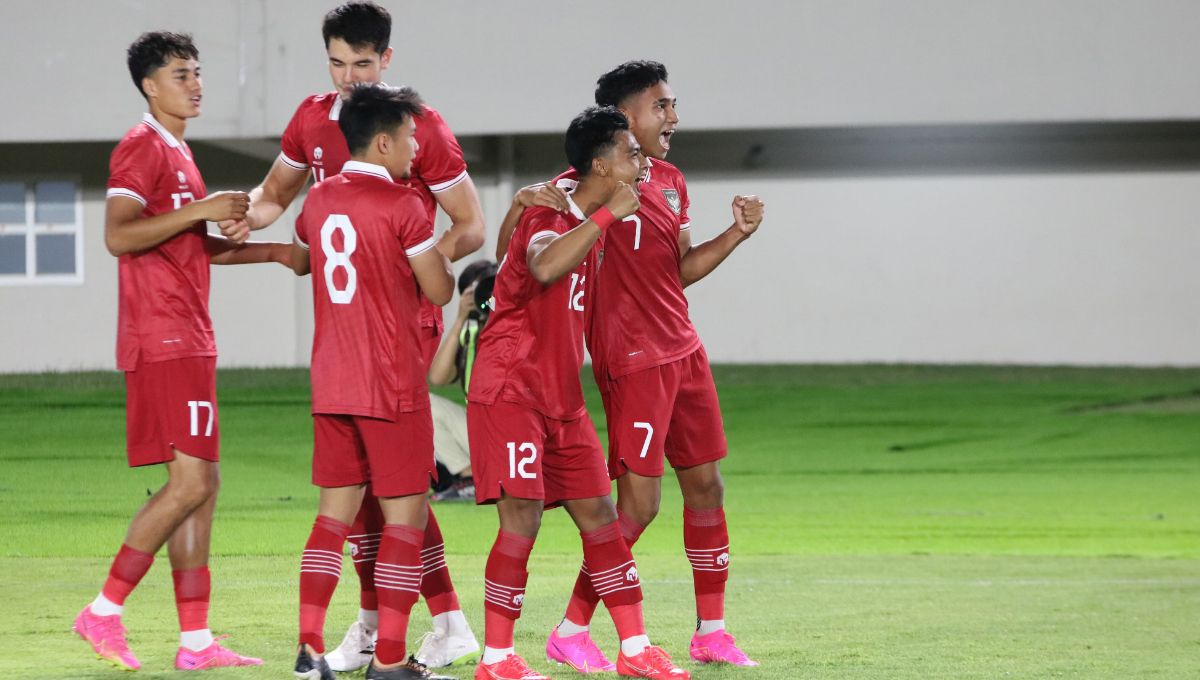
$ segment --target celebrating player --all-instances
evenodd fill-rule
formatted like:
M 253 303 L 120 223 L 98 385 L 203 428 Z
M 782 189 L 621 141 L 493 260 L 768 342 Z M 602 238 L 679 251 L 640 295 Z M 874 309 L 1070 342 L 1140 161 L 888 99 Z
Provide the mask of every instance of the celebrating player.
M 233 239 L 244 238 L 249 230 L 263 228 L 275 221 L 297 196 L 310 173 L 316 183 L 341 171 L 350 154 L 338 123 L 343 103 L 356 83 L 379 83 L 393 56 L 390 40 L 391 17 L 387 10 L 369 1 L 344 3 L 326 14 L 322 29 L 334 91 L 304 99 L 281 137 L 282 150 L 262 184 L 250 192 L 250 207 L 244 219 L 222 222 L 222 231 Z M 409 176 L 398 181 L 416 190 L 432 223 L 440 206 L 453 222 L 437 243 L 437 249 L 454 261 L 478 249 L 484 241 L 484 224 L 479 200 L 457 140 L 437 111 L 424 105 L 416 134 L 419 149 Z M 415 656 L 433 667 L 472 662 L 480 648 L 461 610 L 445 561 L 442 535 L 431 509 L 422 554 L 426 565 L 421 590 L 433 619 L 434 629 Z M 333 670 L 348 671 L 360 668 L 370 660 L 377 626 L 377 600 L 374 582 L 374 566 L 381 535 L 382 518 L 375 497 L 368 493 L 349 539 L 353 561 L 360 580 L 360 613 L 337 648 L 326 657 Z M 420 351 L 427 368 L 437 348 L 442 330 L 442 309 L 422 299 Z
M 642 620 L 640 583 L 634 561 L 619 531 L 603 454 L 585 407 L 578 375 L 583 360 L 584 289 L 597 264 L 594 246 L 604 230 L 638 209 L 638 198 L 633 186 L 647 165 L 623 115 L 613 108 L 591 108 L 573 120 L 566 134 L 566 154 L 581 179 L 568 203 L 568 214 L 537 206 L 523 213 L 494 284 L 494 311 L 481 340 L 468 394 L 468 425 L 477 502 L 497 504 L 501 527 L 485 568 L 485 653 L 476 671 L 475 680 L 546 680 L 515 653 L 513 630 L 524 602 L 528 560 L 545 506 L 564 505 L 581 532 L 585 557 L 595 587 L 612 615 L 622 642 L 616 670 L 627 677 L 687 678 L 690 674 L 676 667 L 662 649 L 650 645 Z
M 171 564 L 181 635 L 174 666 L 181 670 L 262 664 L 262 660 L 237 654 L 216 643 L 207 623 L 210 596 L 209 549 L 218 485 L 218 418 L 215 383 L 216 348 L 208 309 L 210 264 L 236 264 L 273 261 L 289 264 L 288 244 L 236 243 L 207 233 L 205 222 L 240 218 L 246 212 L 249 197 L 239 192 L 208 193 L 184 136 L 187 120 L 200 115 L 202 95 L 198 52 L 189 35 L 158 32 L 143 34 L 128 48 L 127 61 L 132 80 L 148 103 L 149 113 L 121 139 L 111 156 L 106 205 L 105 240 L 108 250 L 118 258 L 119 286 L 117 368 L 125 373 L 127 393 L 127 453 L 129 466 L 164 464 L 168 481 L 135 515 L 100 594 L 76 618 L 73 630 L 90 643 L 98 656 L 125 670 L 137 670 L 141 665 L 128 646 L 121 617 L 125 600 L 150 568 L 156 552 L 166 543 Z
M 427 511 L 426 491 L 435 469 L 429 397 L 421 354 L 420 295 L 439 305 L 447 303 L 454 286 L 447 258 L 435 248 L 432 223 L 418 191 L 399 182 L 409 177 L 419 146 L 414 135 L 424 108 L 414 91 L 375 84 L 355 87 L 343 105 L 339 124 L 352 155 L 339 174 L 314 186 L 297 221 L 292 263 L 297 275 L 315 271 L 312 288 L 315 320 L 311 371 L 314 427 L 313 482 L 321 488 L 319 513 L 303 553 L 300 576 L 300 646 L 294 674 L 309 680 L 331 680 L 335 677 L 322 655 L 324 616 L 341 571 L 343 546 L 362 501 L 367 482 L 380 501 L 384 522 L 375 569 L 379 609 L 378 643 L 366 677 L 387 680 L 432 677 L 412 656 L 405 662 L 405 636 L 410 609 L 418 598 Z
M 608 230 L 603 239 L 603 271 L 589 279 L 588 347 L 604 402 L 609 435 L 609 470 L 617 481 L 619 522 L 626 541 L 632 546 L 658 512 L 665 458 L 673 465 L 684 500 L 684 548 L 692 567 L 698 624 L 690 644 L 690 658 L 702 663 L 721 662 L 744 666 L 758 665 L 737 647 L 724 625 L 724 595 L 731 556 L 718 461 L 728 453 L 719 405 L 706 354 L 690 318 L 683 288 L 705 277 L 758 228 L 763 216 L 763 203 L 755 196 L 735 196 L 732 202 L 733 222 L 721 235 L 698 245 L 691 245 L 687 189 L 681 171 L 665 161 L 678 122 L 675 97 L 662 64 L 649 61 L 626 62 L 598 79 L 596 103 L 617 107 L 629 120 L 630 128 L 652 163 L 647 178 L 640 186 L 640 209 Z M 547 655 L 582 670 L 611 667 L 589 636 L 588 623 L 600 598 L 588 573 L 596 571 L 586 557 L 564 618 L 547 640 Z M 572 186 L 573 173 L 565 173 L 559 186 Z

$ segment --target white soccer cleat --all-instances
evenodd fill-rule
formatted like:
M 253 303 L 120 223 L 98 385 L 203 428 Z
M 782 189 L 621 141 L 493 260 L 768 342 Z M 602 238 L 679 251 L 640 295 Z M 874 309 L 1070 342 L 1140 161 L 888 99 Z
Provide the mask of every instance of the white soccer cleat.
M 377 632 L 367 628 L 362 621 L 356 620 L 349 628 L 342 642 L 337 648 L 324 655 L 325 660 L 333 671 L 344 672 L 354 671 L 362 668 L 369 664 L 374 653 Z
M 437 630 L 429 632 L 422 636 L 419 648 L 415 655 L 416 660 L 430 668 L 436 668 L 476 663 L 479 659 L 480 645 L 468 626 L 465 630 L 453 633 Z

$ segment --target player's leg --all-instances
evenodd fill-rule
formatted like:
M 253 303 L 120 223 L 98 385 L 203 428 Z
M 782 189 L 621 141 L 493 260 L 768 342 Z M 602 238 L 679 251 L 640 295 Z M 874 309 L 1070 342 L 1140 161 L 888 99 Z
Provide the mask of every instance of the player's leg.
M 726 632 L 724 618 L 725 591 L 728 578 L 731 552 L 728 529 L 724 511 L 724 486 L 718 463 L 727 453 L 719 403 L 703 348 L 681 361 L 682 375 L 677 403 L 671 422 L 666 446 L 668 459 L 675 468 L 684 503 L 684 544 L 686 555 L 692 567 L 698 627 L 689 646 L 692 659 L 703 663 L 722 662 L 745 666 L 758 665 L 736 646 L 733 637 Z
M 609 668 L 598 668 L 583 664 L 570 663 L 580 673 L 614 670 L 621 676 L 656 678 L 690 678 L 689 672 L 675 665 L 664 650 L 651 644 L 645 630 L 640 580 L 634 558 L 618 526 L 616 509 L 609 495 L 592 498 L 565 501 L 564 505 L 579 529 L 583 545 L 584 561 L 594 589 L 600 596 L 612 618 L 620 640 L 620 650 L 616 664 Z M 548 654 L 556 638 L 560 646 L 563 642 L 557 629 L 548 643 Z M 607 662 L 602 655 L 598 661 Z
M 462 610 L 445 560 L 444 541 L 434 511 L 430 506 L 427 510 L 428 519 L 425 528 L 421 553 L 423 568 L 420 592 L 425 600 L 432 618 L 433 630 L 425 635 L 414 657 L 424 665 L 435 668 L 463 664 L 473 664 L 478 660 L 480 648 Z
M 380 499 L 385 521 L 376 568 L 376 586 L 379 599 L 380 625 L 374 660 L 366 672 L 369 678 L 396 678 L 420 677 L 411 673 L 418 670 L 406 661 L 406 643 L 407 627 L 412 608 L 418 598 L 422 571 L 421 548 L 424 541 L 424 525 L 427 519 L 425 492 L 426 476 L 417 492 Z M 383 486 L 381 493 L 396 493 Z
M 368 475 L 365 450 L 352 418 L 344 415 L 313 414 L 314 444 L 311 481 L 320 488 L 318 512 L 302 553 L 299 580 L 299 646 L 294 672 L 297 677 L 306 680 L 333 680 L 335 676 L 326 659 L 323 631 L 328 606 L 340 578 L 343 564 L 343 548 L 351 529 L 350 524 L 361 508 Z
M 375 641 L 378 625 L 378 608 L 374 577 L 375 564 L 382 534 L 383 518 L 378 499 L 374 497 L 368 485 L 360 508 L 353 521 L 347 541 L 350 545 L 351 557 L 359 581 L 360 605 L 358 616 L 346 632 L 341 643 L 325 655 L 325 659 L 333 671 L 355 671 L 367 665 L 374 653 Z
M 110 568 L 109 575 L 98 597 L 78 615 L 72 629 L 87 641 L 98 656 L 119 667 L 135 671 L 141 665 L 129 649 L 121 619 L 125 600 L 149 569 L 158 550 L 189 515 L 215 495 L 219 434 L 216 426 L 215 391 L 215 359 L 199 358 L 144 364 L 136 371 L 126 373 L 127 401 L 127 455 L 130 466 L 165 464 L 168 480 L 146 503 L 131 520 L 125 539 Z M 193 456 L 176 452 L 174 443 L 186 448 Z
M 664 445 L 677 379 L 669 366 L 651 368 L 607 381 L 602 392 L 609 435 L 608 467 L 610 476 L 618 481 L 618 526 L 628 546 L 632 548 L 646 527 L 657 515 L 661 494 L 661 477 L 664 472 Z M 553 641 L 566 657 L 591 656 L 595 646 L 588 635 L 590 622 L 600 598 L 593 588 L 586 564 L 581 567 L 564 616 L 548 641 L 548 650 Z
M 468 425 L 473 470 L 476 478 L 476 498 L 478 503 L 496 503 L 499 519 L 499 530 L 489 554 L 485 569 L 485 647 L 475 674 L 476 680 L 546 680 L 544 676 L 533 671 L 515 650 L 514 641 L 515 624 L 521 613 L 528 576 L 527 565 L 534 541 L 539 529 L 543 510 L 542 450 L 546 435 L 545 419 L 532 410 L 498 401 L 495 405 L 468 404 Z

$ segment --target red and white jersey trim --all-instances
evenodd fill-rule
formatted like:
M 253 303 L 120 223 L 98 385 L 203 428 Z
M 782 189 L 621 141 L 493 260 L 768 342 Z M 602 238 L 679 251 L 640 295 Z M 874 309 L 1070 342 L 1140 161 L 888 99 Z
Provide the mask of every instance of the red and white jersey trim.
M 550 230 L 543 230 L 532 235 L 529 240 L 529 244 L 532 244 L 546 237 L 557 237 L 560 233 Z
M 293 239 L 294 243 L 306 251 L 310 250 L 309 249 L 309 245 L 302 239 L 298 233 L 294 231 L 293 234 Z
M 430 238 L 412 247 L 405 250 L 406 256 L 410 258 L 417 256 L 433 248 L 436 244 L 435 238 L 431 237 Z
M 111 188 L 106 190 L 106 199 L 116 196 L 122 196 L 134 199 L 141 203 L 144 207 L 148 204 L 147 200 L 137 193 L 129 189 L 121 188 Z
M 370 163 L 354 160 L 350 160 L 345 163 L 341 171 L 343 174 L 348 173 L 357 173 L 375 176 L 390 182 L 394 181 L 387 169 L 382 166 Z
M 191 157 L 187 150 L 179 140 L 156 120 L 149 112 L 143 114 L 143 121 L 152 127 L 160 136 L 169 147 L 178 149 L 185 157 L 191 160 Z
M 434 193 L 442 192 L 451 188 L 461 182 L 468 177 L 468 171 L 464 170 L 457 176 L 447 181 L 435 184 L 428 185 L 429 190 Z
M 308 170 L 309 165 L 300 161 L 297 161 L 290 158 L 285 154 L 281 152 L 278 157 L 283 163 L 295 169 L 303 171 Z

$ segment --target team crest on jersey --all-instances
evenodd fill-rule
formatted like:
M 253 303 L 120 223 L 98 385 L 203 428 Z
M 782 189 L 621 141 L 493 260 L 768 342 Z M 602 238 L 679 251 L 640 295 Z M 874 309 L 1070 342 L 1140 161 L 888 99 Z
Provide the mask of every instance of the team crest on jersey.
M 177 177 L 180 184 L 186 184 L 186 175 L 181 170 L 177 170 Z
M 323 156 L 323 149 L 319 146 L 314 148 L 313 154 L 315 161 L 320 161 Z
M 665 199 L 676 216 L 680 215 L 681 207 L 678 191 L 673 189 L 663 189 L 662 192 Z

